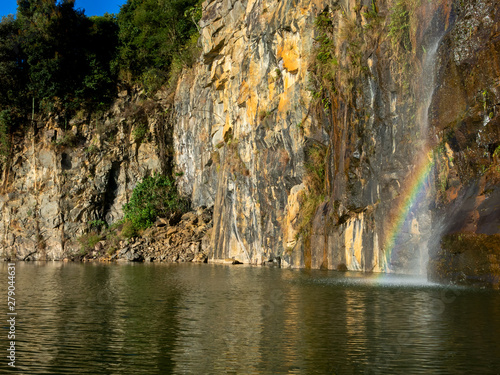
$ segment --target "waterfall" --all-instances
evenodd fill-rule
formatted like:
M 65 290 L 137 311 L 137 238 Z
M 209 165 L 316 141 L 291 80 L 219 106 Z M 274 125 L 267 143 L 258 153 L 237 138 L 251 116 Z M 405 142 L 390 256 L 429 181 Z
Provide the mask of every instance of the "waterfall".
M 414 268 L 411 273 L 425 275 L 429 258 L 428 249 L 428 244 L 431 233 L 431 219 L 429 206 L 433 198 L 431 194 L 432 189 L 432 171 L 434 167 L 434 162 L 430 154 L 431 150 L 428 140 L 429 122 L 429 112 L 435 88 L 436 66 L 437 52 L 443 35 L 441 33 L 433 39 L 426 50 L 423 46 L 425 55 L 423 60 L 422 71 L 420 78 L 421 85 L 420 98 L 420 103 L 417 116 L 419 132 L 416 136 L 422 140 L 420 147 L 415 165 L 430 165 L 425 169 L 429 172 L 423 179 L 420 193 L 421 197 L 417 197 L 417 203 L 413 217 L 417 219 L 411 225 L 412 228 L 420 238 L 418 249 L 419 255 L 419 262 L 416 262 Z M 424 223 L 424 229 L 420 227 L 419 223 Z M 426 224 L 429 228 L 425 228 Z
M 432 172 L 434 168 L 434 160 L 427 140 L 429 123 L 428 118 L 434 90 L 437 51 L 442 37 L 442 34 L 433 39 L 424 54 L 421 74 L 417 77 L 419 85 L 418 98 L 418 106 L 416 116 L 416 124 L 408 123 L 408 131 L 415 142 L 411 164 L 411 171 L 405 178 L 400 191 L 399 198 L 394 202 L 389 219 L 384 241 L 384 261 L 386 265 L 385 271 L 389 273 L 394 272 L 401 272 L 422 275 L 426 274 L 428 259 L 428 244 L 431 232 L 431 218 L 429 206 L 432 200 Z
M 437 52 L 442 36 L 440 36 L 433 41 L 428 50 L 424 49 L 425 53 L 421 77 L 422 86 L 422 104 L 419 109 L 420 113 L 418 120 L 420 127 L 421 136 L 425 136 L 428 130 L 428 122 L 429 108 L 431 104 L 435 87 L 436 63 Z M 428 145 L 425 141 L 424 148 L 425 150 Z

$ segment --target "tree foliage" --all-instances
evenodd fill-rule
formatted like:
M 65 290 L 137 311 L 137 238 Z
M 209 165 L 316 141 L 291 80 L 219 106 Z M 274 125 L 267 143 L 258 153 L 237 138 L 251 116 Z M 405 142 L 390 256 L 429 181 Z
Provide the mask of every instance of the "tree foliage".
M 173 59 L 182 51 L 183 47 L 197 31 L 197 23 L 201 17 L 201 2 L 197 0 L 129 0 L 122 7 L 118 17 L 120 45 L 118 59 L 118 64 L 121 70 L 134 80 L 138 80 L 147 84 L 149 79 L 153 76 L 165 81 L 168 76 Z
M 20 0 L 17 17 L 20 44 L 24 55 L 23 70 L 27 80 L 26 90 L 28 95 L 37 99 L 36 102 L 42 104 L 42 110 L 61 110 L 69 115 L 83 105 L 91 107 L 102 102 L 109 102 L 112 97 L 110 93 L 116 85 L 111 69 L 111 63 L 114 58 L 117 45 L 118 28 L 112 16 L 87 18 L 81 10 L 74 8 L 74 1 L 64 0 L 58 3 L 54 0 Z
M 201 2 L 197 0 L 128 0 L 118 15 L 110 14 L 88 18 L 81 9 L 75 9 L 75 0 L 18 0 L 17 15 L 2 18 L 0 24 L 0 110 L 2 117 L 0 128 L 0 141 L 3 152 L 8 149 L 6 145 L 13 132 L 23 129 L 22 124 L 29 125 L 34 110 L 36 116 L 46 116 L 56 114 L 67 120 L 82 109 L 88 112 L 106 109 L 116 96 L 117 88 L 120 84 L 134 85 L 141 84 L 150 92 L 159 88 L 172 77 L 171 71 L 178 72 L 184 61 L 193 60 L 193 48 L 198 38 L 197 23 L 201 16 Z
M 4 163 L 7 158 L 9 154 L 11 145 L 10 136 L 12 123 L 11 116 L 8 110 L 4 110 L 0 112 L 0 166 Z
M 11 16 L 7 17 L 3 17 L 0 23 L 0 110 L 4 110 L 15 111 L 21 109 L 25 104 L 23 98 L 25 93 L 26 81 L 26 74 L 24 74 L 24 66 L 23 62 L 25 58 L 20 44 L 20 40 L 18 36 L 18 21 Z
M 118 15 L 106 14 L 101 17 L 86 17 L 82 9 L 75 9 L 74 0 L 18 0 L 18 8 L 16 16 L 3 17 L 0 23 L 0 110 L 8 109 L 21 116 L 29 115 L 34 97 L 37 112 L 47 113 L 56 111 L 68 117 L 83 107 L 91 110 L 106 105 L 114 99 L 119 76 L 131 84 L 143 83 L 148 84 L 154 79 L 164 82 L 168 78 L 172 62 L 184 53 L 186 45 L 193 44 L 193 36 L 198 36 L 197 23 L 201 17 L 201 2 L 197 0 L 128 0 Z

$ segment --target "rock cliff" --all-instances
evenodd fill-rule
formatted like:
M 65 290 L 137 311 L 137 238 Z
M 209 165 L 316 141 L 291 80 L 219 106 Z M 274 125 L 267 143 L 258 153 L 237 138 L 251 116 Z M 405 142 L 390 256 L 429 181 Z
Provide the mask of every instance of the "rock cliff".
M 439 252 L 441 234 L 456 230 L 482 231 L 477 225 L 467 229 L 461 222 L 472 216 L 491 232 L 498 232 L 498 205 L 482 204 L 483 200 L 496 201 L 497 182 L 493 177 L 497 165 L 498 127 L 498 2 L 438 1 L 434 2 L 366 1 L 208 1 L 203 4 L 202 37 L 203 54 L 199 64 L 179 81 L 176 98 L 175 161 L 184 174 L 180 181 L 183 191 L 191 196 L 195 205 L 215 205 L 211 259 L 233 258 L 256 264 L 279 256 L 285 266 L 394 272 L 425 272 L 428 254 Z M 325 34 L 316 20 L 322 15 L 327 19 L 332 53 L 336 59 L 331 68 L 339 71 L 334 79 L 336 88 L 326 93 L 319 85 L 317 62 L 325 45 Z M 324 162 L 323 192 L 312 192 L 310 168 Z M 315 193 L 317 197 L 310 217 L 311 227 L 304 229 L 302 213 Z M 475 160 L 462 165 L 458 160 L 467 155 L 481 155 L 482 167 Z M 323 159 L 315 157 L 322 149 Z M 465 176 L 460 168 L 469 168 Z
M 67 124 L 55 115 L 47 119 L 35 119 L 31 133 L 15 142 L 11 164 L 3 174 L 3 193 L 0 198 L 0 210 L 2 219 L 0 224 L 1 242 L 1 254 L 5 257 L 42 260 L 61 259 L 80 252 L 80 245 L 77 239 L 89 229 L 93 222 L 106 221 L 111 224 L 122 218 L 122 205 L 127 202 L 132 190 L 138 181 L 154 172 L 160 172 L 167 167 L 168 119 L 160 101 L 147 101 L 138 93 L 123 92 L 109 112 L 90 116 L 77 116 Z
M 308 68 L 314 48 L 314 18 L 326 5 L 320 1 L 295 2 L 289 1 L 213 1 L 204 3 L 201 42 L 203 50 L 201 62 L 191 71 L 185 73 L 178 86 L 175 105 L 176 119 L 174 130 L 175 165 L 185 174 L 178 180 L 184 192 L 191 195 L 194 205 L 214 205 L 214 226 L 211 259 L 236 258 L 240 261 L 259 264 L 270 258 L 282 255 L 288 242 L 295 242 L 295 230 L 285 222 L 301 190 L 306 189 L 303 183 L 304 163 L 304 145 L 307 135 L 316 135 L 326 143 L 328 135 L 308 118 L 311 97 L 308 87 Z M 297 259 L 297 266 L 304 265 Z
M 121 207 L 140 178 L 175 164 L 180 191 L 191 198 L 193 208 L 213 206 L 213 228 L 205 239 L 209 260 L 232 259 L 256 265 L 279 258 L 282 266 L 383 272 L 423 273 L 430 255 L 431 274 L 436 273 L 433 260 L 442 258 L 440 240 L 444 234 L 462 232 L 494 235 L 500 231 L 499 147 L 500 3 L 492 0 L 471 1 L 328 0 L 205 0 L 200 25 L 201 57 L 192 68 L 183 71 L 172 97 L 145 101 L 138 94 L 124 93 L 107 115 L 76 119 L 64 126 L 54 121 L 16 145 L 15 155 L 3 181 L 5 192 L 1 198 L 3 253 L 22 258 L 36 250 L 35 258 L 60 258 L 76 249 L 76 236 L 84 232 L 90 221 L 100 219 L 112 222 L 121 218 Z

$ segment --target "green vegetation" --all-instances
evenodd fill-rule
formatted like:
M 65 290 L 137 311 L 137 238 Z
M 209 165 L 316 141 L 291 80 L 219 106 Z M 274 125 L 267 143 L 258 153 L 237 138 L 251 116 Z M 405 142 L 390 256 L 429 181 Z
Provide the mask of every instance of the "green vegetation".
M 107 223 L 103 220 L 97 219 L 99 220 L 93 220 L 88 223 L 89 227 L 94 230 L 100 230 L 107 227 Z
M 410 89 L 411 81 L 411 75 L 415 70 L 415 61 L 414 56 L 416 51 L 411 42 L 412 36 L 416 28 L 414 24 L 416 21 L 415 12 L 422 0 L 396 0 L 394 5 L 391 10 L 387 32 L 390 42 L 390 50 L 391 56 L 389 56 L 392 63 L 391 67 L 392 73 L 399 85 L 405 90 Z M 425 48 L 422 47 L 425 53 Z
M 439 146 L 434 149 L 433 153 L 433 157 L 436 164 L 436 186 L 439 198 L 442 200 L 446 200 L 446 191 L 448 187 L 448 177 L 450 169 L 449 164 L 449 160 L 446 151 L 445 142 L 442 142 Z
M 87 254 L 91 251 L 94 250 L 95 245 L 102 239 L 100 235 L 94 232 L 90 232 L 90 233 L 85 234 L 78 238 L 78 243 L 79 241 L 81 250 L 79 255 L 83 256 Z
M 301 198 L 301 209 L 298 222 L 298 235 L 304 235 L 307 239 L 310 234 L 315 213 L 320 204 L 325 201 L 326 193 L 326 188 L 325 184 L 326 178 L 327 150 L 323 145 L 317 144 L 312 146 L 308 149 L 306 154 L 307 160 L 305 165 L 306 169 L 306 174 L 304 180 L 307 187 L 307 190 Z
M 116 231 L 115 228 L 109 228 L 105 231 L 106 241 L 106 253 L 111 256 L 114 253 L 119 249 L 119 245 L 123 235 L 119 236 Z
M 494 151 L 492 156 L 495 158 L 496 158 L 500 157 L 500 145 L 496 147 Z
M 141 86 L 150 95 L 167 83 L 173 84 L 182 68 L 193 63 L 199 53 L 197 42 L 199 34 L 197 23 L 201 17 L 201 0 L 129 0 L 123 5 L 119 14 L 108 14 L 98 17 L 87 17 L 81 9 L 75 9 L 73 0 L 18 0 L 18 7 L 16 16 L 3 17 L 0 23 L 0 155 L 5 160 L 10 152 L 9 141 L 13 133 L 19 132 L 21 136 L 29 130 L 32 121 L 57 114 L 65 131 L 70 119 L 76 115 L 88 114 L 105 111 L 116 96 L 118 86 Z
M 122 229 L 120 233 L 123 238 L 129 238 L 136 237 L 138 234 L 138 230 L 134 225 L 132 221 L 128 220 L 124 221 Z
M 334 97 L 338 97 L 349 104 L 355 97 L 356 91 L 356 84 L 368 70 L 366 64 L 363 60 L 363 54 L 366 47 L 363 29 L 358 19 L 347 16 L 339 5 L 333 12 L 325 11 L 317 17 L 315 24 L 319 34 L 316 40 L 317 46 L 315 58 L 310 68 L 312 73 L 311 78 L 313 97 L 319 100 L 324 110 L 330 110 Z M 341 27 L 337 27 L 338 18 L 342 18 Z
M 27 103 L 27 108 L 31 109 L 31 99 L 34 98 L 37 112 L 46 113 L 55 111 L 64 114 L 67 119 L 78 109 L 83 106 L 93 109 L 103 103 L 109 102 L 113 98 L 117 80 L 111 70 L 111 64 L 118 46 L 117 26 L 113 16 L 87 18 L 82 11 L 74 9 L 74 3 L 70 1 L 57 2 L 53 0 L 23 0 L 19 2 L 16 20 L 8 20 L 15 35 L 9 35 L 13 40 L 13 52 L 11 56 L 15 61 L 14 69 L 20 79 L 15 95 L 22 96 Z
M 9 155 L 11 142 L 10 139 L 11 119 L 10 114 L 8 110 L 0 111 L 0 164 L 4 163 Z
M 80 252 L 77 254 L 81 257 L 90 256 L 96 245 L 99 241 L 104 241 L 104 249 L 107 255 L 110 256 L 120 248 L 120 242 L 126 238 L 129 238 L 133 236 L 125 236 L 123 228 L 126 226 L 122 222 L 118 222 L 108 226 L 108 225 L 104 220 L 96 219 L 88 222 L 88 233 L 84 234 L 77 239 L 80 244 Z M 105 254 L 101 251 L 97 254 L 93 254 L 96 256 L 102 256 Z M 133 235 L 136 235 L 135 231 Z
M 144 139 L 148 133 L 148 131 L 147 124 L 141 122 L 137 124 L 132 133 L 133 133 L 134 141 L 138 143 L 141 143 Z
M 391 40 L 391 43 L 394 48 L 399 50 L 401 48 L 406 51 L 410 51 L 412 47 L 410 37 L 410 14 L 409 1 L 405 0 L 398 0 L 392 9 L 390 21 L 389 26 L 389 32 L 388 34 Z
M 441 243 L 441 247 L 435 257 L 430 260 L 430 275 L 433 280 L 444 282 L 451 282 L 459 284 L 483 286 L 489 286 L 499 290 L 500 286 L 500 265 L 498 261 L 500 253 L 500 235 L 496 234 L 490 235 L 468 232 L 446 233 L 442 238 Z
M 120 44 L 118 51 L 117 63 L 124 78 L 141 84 L 149 91 L 153 91 L 167 81 L 172 65 L 190 65 L 192 61 L 192 45 L 196 43 L 198 34 L 197 23 L 201 17 L 201 2 L 194 0 L 128 0 L 121 10 L 117 18 Z
M 180 196 L 177 191 L 175 183 L 171 178 L 156 174 L 151 177 L 147 177 L 135 187 L 129 202 L 123 206 L 126 223 L 128 220 L 127 228 L 123 228 L 130 234 L 125 236 L 131 237 L 136 231 L 150 227 L 158 217 L 168 217 L 184 213 L 189 209 L 189 202 Z
M 311 190 L 318 192 L 323 192 L 325 187 L 326 157 L 326 149 L 323 145 L 316 144 L 309 148 L 307 155 L 309 160 L 306 164 L 306 180 L 307 184 Z
M 366 107 L 366 78 L 376 73 L 371 71 L 374 52 L 379 60 L 378 66 L 390 69 L 391 76 L 398 87 L 398 94 L 407 97 L 405 110 L 409 119 L 413 121 L 416 106 L 414 78 L 409 73 L 418 71 L 417 55 L 412 42 L 415 37 L 417 19 L 415 13 L 422 0 L 393 0 L 384 3 L 383 8 L 389 11 L 379 11 L 377 1 L 372 0 L 368 3 L 357 1 L 352 11 L 348 11 L 338 2 L 328 7 L 316 17 L 315 26 L 317 34 L 315 51 L 309 67 L 310 88 L 312 99 L 311 112 L 320 124 L 326 122 L 330 125 L 324 129 L 329 133 L 330 141 L 336 147 L 328 150 L 319 145 L 308 150 L 306 157 L 306 192 L 302 198 L 301 216 L 299 222 L 299 233 L 307 235 L 316 211 L 327 196 L 327 183 L 325 174 L 327 161 L 331 162 L 332 181 L 340 179 L 349 180 L 348 175 L 360 165 L 340 146 L 345 144 L 345 150 L 355 150 L 354 142 L 361 133 L 374 108 Z M 442 173 L 441 188 L 445 190 L 447 186 L 446 175 Z M 340 213 L 331 211 L 332 217 Z M 302 126 L 298 125 L 300 131 Z M 348 190 L 350 185 L 346 184 Z
M 71 131 L 67 131 L 64 135 L 59 141 L 55 141 L 53 144 L 57 147 L 75 147 L 78 141 L 78 137 Z
M 271 115 L 272 113 L 271 111 L 261 110 L 260 110 L 258 114 L 258 117 L 260 121 L 262 121 Z
M 310 66 L 312 95 L 321 105 L 325 111 L 336 112 L 343 106 L 356 107 L 355 102 L 362 90 L 361 84 L 365 76 L 370 74 L 367 58 L 375 45 L 383 45 L 393 78 L 404 92 L 411 92 L 412 80 L 411 74 L 416 68 L 416 52 L 411 42 L 415 32 L 417 19 L 414 15 L 422 0 L 393 0 L 389 5 L 389 13 L 385 16 L 379 14 L 376 1 L 372 0 L 370 5 L 357 5 L 354 9 L 354 13 L 346 12 L 340 3 L 319 14 L 315 22 L 316 29 L 318 33 L 316 49 L 313 60 Z

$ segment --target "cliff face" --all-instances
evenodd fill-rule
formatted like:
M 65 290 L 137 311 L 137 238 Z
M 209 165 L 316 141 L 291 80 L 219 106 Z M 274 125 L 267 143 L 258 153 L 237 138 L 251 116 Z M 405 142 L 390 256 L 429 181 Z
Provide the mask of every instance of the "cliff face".
M 45 124 L 42 133 L 17 144 L 1 203 L 3 254 L 16 253 L 21 258 L 39 248 L 34 258 L 59 258 L 77 250 L 76 236 L 84 232 L 90 221 L 104 218 L 110 223 L 122 217 L 121 209 L 135 184 L 146 175 L 167 168 L 166 158 L 171 157 L 177 169 L 179 189 L 192 199 L 192 207 L 213 206 L 213 228 L 206 237 L 209 260 L 230 258 L 255 264 L 279 259 L 282 266 L 370 271 L 423 273 L 430 255 L 430 274 L 437 274 L 436 259 L 443 261 L 440 240 L 443 234 L 462 232 L 492 235 L 500 231 L 500 160 L 498 116 L 500 64 L 500 3 L 492 0 L 395 1 L 208 0 L 203 3 L 203 16 L 200 22 L 202 55 L 193 68 L 183 72 L 176 89 L 172 111 L 161 97 L 148 103 L 123 94 L 110 112 L 95 119 L 76 119 L 66 127 L 73 132 L 75 145 L 69 148 L 60 124 Z
M 435 279 L 500 286 L 500 253 L 498 245 L 498 234 L 500 230 L 500 107 L 500 3 L 496 1 L 465 2 L 453 27 L 443 38 L 436 79 L 436 89 L 431 108 L 432 137 L 441 141 L 436 160 L 435 180 L 439 187 L 433 208 L 433 239 L 444 239 L 429 248 L 430 261 L 429 266 L 430 276 Z
M 112 223 L 123 217 L 122 205 L 127 202 L 133 188 L 143 177 L 154 172 L 161 172 L 165 167 L 166 119 L 160 102 L 151 103 L 140 99 L 139 95 L 129 95 L 123 92 L 110 111 L 99 116 L 74 118 L 66 125 L 55 116 L 49 120 L 39 119 L 35 121 L 33 130 L 23 139 L 15 140 L 12 163 L 3 175 L 4 191 L 0 200 L 1 223 L 0 230 L 2 241 L 0 247 L 2 256 L 23 259 L 27 257 L 38 260 L 62 258 L 79 253 L 80 247 L 77 238 L 86 232 L 94 222 L 100 220 Z
M 282 253 L 289 242 L 294 242 L 295 231 L 285 220 L 293 221 L 298 209 L 297 196 L 305 187 L 302 182 L 304 169 L 304 143 L 307 135 L 316 135 L 326 141 L 327 135 L 307 117 L 311 96 L 308 90 L 308 67 L 313 48 L 314 18 L 325 5 L 322 1 L 282 2 L 266 1 L 215 1 L 204 3 L 201 41 L 203 49 L 202 61 L 191 71 L 187 72 L 178 85 L 175 108 L 177 121 L 174 128 L 175 165 L 185 174 L 179 180 L 182 190 L 191 195 L 194 205 L 215 205 L 211 259 L 234 257 L 241 261 L 259 264 Z M 304 265 L 301 260 L 297 258 L 295 265 Z
M 494 151 L 499 140 L 496 112 L 498 77 L 498 3 L 494 1 L 469 2 L 465 1 L 409 2 L 402 8 L 401 2 L 389 1 L 300 2 L 294 1 L 206 1 L 202 21 L 202 61 L 180 81 L 176 94 L 175 162 L 184 173 L 180 181 L 183 191 L 192 196 L 195 205 L 215 205 L 211 259 L 234 257 L 244 262 L 259 263 L 280 257 L 284 266 L 395 272 L 425 272 L 429 246 L 431 255 L 437 251 L 442 234 L 453 230 L 451 223 L 471 215 L 484 224 L 498 218 L 498 206 L 480 209 L 483 192 L 489 190 L 488 200 L 494 199 L 497 183 L 479 172 L 465 179 L 456 160 L 473 148 L 488 157 L 482 168 L 495 169 Z M 326 15 L 331 28 L 330 37 L 340 71 L 335 94 L 325 95 L 315 84 L 315 57 L 325 40 L 315 20 L 321 14 Z M 324 151 L 324 191 L 318 194 L 309 229 L 301 225 L 301 214 L 311 195 L 310 168 L 319 162 L 313 153 L 316 148 Z M 451 134 L 461 135 L 465 131 L 469 140 L 459 145 Z M 499 225 L 495 222 L 487 227 L 496 234 Z M 407 30 L 407 34 L 397 34 L 398 27 Z M 471 66 L 475 78 L 470 81 Z M 485 179 L 492 182 L 485 188 Z

